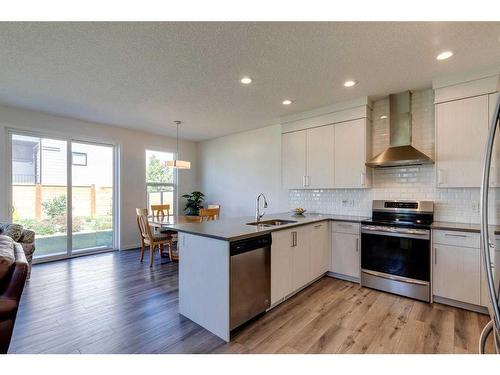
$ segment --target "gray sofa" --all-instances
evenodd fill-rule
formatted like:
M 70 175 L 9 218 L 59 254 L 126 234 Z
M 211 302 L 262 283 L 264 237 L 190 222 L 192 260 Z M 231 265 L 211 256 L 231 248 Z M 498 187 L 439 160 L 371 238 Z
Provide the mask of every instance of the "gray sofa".
M 29 279 L 31 272 L 32 260 L 35 249 L 35 232 L 31 230 L 24 229 L 22 225 L 18 224 L 0 223 L 0 235 L 6 235 L 12 238 L 15 242 L 19 243 L 22 247 L 29 265 L 28 270 L 28 274 L 27 278 Z

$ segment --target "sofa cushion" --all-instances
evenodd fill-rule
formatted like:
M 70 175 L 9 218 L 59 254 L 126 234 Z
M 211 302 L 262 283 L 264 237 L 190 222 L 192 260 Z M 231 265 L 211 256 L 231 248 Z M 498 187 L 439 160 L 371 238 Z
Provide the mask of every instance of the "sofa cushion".
M 23 226 L 19 224 L 4 224 L 0 229 L 0 234 L 10 236 L 14 241 L 18 242 L 22 235 L 23 231 Z
M 14 242 L 11 237 L 4 235 L 0 235 L 0 280 L 4 278 L 9 272 L 11 267 L 15 263 L 14 246 Z

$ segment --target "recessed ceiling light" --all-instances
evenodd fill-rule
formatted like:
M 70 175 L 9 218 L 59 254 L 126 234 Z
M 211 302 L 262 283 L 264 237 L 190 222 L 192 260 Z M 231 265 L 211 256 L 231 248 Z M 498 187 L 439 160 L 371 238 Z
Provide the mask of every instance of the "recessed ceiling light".
M 244 77 L 239 81 L 243 84 L 247 85 L 251 83 L 252 83 L 252 78 L 248 77 Z
M 293 103 L 293 101 L 289 99 L 284 99 L 286 100 L 283 100 L 282 104 L 285 105 L 289 105 Z
M 380 119 L 386 119 L 389 117 L 386 115 L 382 115 L 381 114 Z
M 445 51 L 441 53 L 435 58 L 438 60 L 445 60 L 453 56 L 453 52 L 451 51 Z
M 347 87 L 351 87 L 355 86 L 358 82 L 354 80 L 349 80 L 345 82 L 344 81 L 344 86 Z

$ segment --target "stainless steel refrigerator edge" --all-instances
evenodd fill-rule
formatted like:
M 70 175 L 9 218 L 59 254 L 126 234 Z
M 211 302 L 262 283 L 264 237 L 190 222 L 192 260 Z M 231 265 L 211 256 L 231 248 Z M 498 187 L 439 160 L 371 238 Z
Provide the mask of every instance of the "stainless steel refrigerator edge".
M 499 281 L 494 279 L 494 271 L 495 265 L 490 256 L 490 250 L 495 248 L 494 243 L 490 240 L 488 226 L 488 202 L 490 169 L 495 137 L 500 117 L 500 97 L 499 95 L 490 127 L 485 151 L 481 185 L 480 202 L 481 246 L 481 251 L 485 267 L 487 284 L 488 286 L 489 304 L 488 308 L 491 319 L 489 323 L 485 326 L 481 334 L 479 345 L 479 353 L 485 353 L 485 344 L 488 337 L 492 332 L 494 335 L 495 352 L 499 353 L 500 349 L 500 322 L 499 291 L 496 284 Z

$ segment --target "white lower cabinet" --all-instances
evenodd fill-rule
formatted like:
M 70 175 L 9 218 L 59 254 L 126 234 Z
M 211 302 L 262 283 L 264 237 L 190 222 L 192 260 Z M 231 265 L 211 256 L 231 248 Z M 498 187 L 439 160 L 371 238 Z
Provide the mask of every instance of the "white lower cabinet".
M 495 249 L 490 252 L 490 256 L 493 268 L 493 273 L 496 291 L 499 289 L 500 277 L 500 236 L 496 236 L 495 241 Z M 487 282 L 486 271 L 484 267 L 483 256 L 481 253 L 481 287 L 480 300 L 482 306 L 488 307 L 489 303 L 489 295 Z
M 481 276 L 479 240 L 479 234 L 473 233 L 450 231 L 436 231 L 433 231 L 433 295 L 436 297 L 441 297 L 459 302 L 477 305 L 481 305 Z
M 329 269 L 330 260 L 329 232 L 328 228 L 329 226 L 328 222 L 321 222 L 313 225 L 309 234 L 310 260 L 311 276 L 312 279 L 316 278 L 327 272 Z
M 330 271 L 341 277 L 345 275 L 348 280 L 359 280 L 360 276 L 360 229 L 359 224 L 353 223 L 333 222 L 332 227 L 331 254 L 331 262 Z
M 306 226 L 297 227 L 295 230 L 296 235 L 295 244 L 292 248 L 292 284 L 293 290 L 299 289 L 312 280 L 311 275 L 311 252 L 309 246 L 309 232 L 312 228 L 308 225 Z
M 327 272 L 329 263 L 328 221 L 305 225 L 283 230 L 272 232 L 271 259 L 271 305 L 275 305 L 283 300 L 292 293 L 300 289 L 318 277 Z
M 294 240 L 294 231 L 290 230 L 284 230 L 280 231 L 272 232 L 271 259 L 271 305 L 275 304 L 291 293 L 293 291 L 292 284 L 292 248 Z
M 434 246 L 435 255 L 434 253 L 435 261 L 433 275 L 433 287 L 434 295 L 462 302 L 478 305 L 480 304 L 480 264 L 479 249 L 463 247 L 443 245 L 438 244 Z

